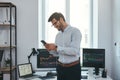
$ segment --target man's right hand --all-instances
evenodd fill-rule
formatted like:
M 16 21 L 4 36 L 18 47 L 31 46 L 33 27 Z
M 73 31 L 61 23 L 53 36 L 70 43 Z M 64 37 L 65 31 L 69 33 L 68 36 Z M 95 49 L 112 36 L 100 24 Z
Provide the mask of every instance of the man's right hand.
M 57 48 L 55 44 L 53 43 L 47 43 L 46 42 L 45 47 L 48 51 L 54 50 L 57 50 Z

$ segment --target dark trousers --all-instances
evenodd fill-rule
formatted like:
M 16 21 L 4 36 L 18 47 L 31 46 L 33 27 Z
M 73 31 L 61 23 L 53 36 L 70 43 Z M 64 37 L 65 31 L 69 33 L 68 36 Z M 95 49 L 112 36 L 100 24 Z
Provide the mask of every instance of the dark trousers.
M 71 67 L 62 67 L 62 66 L 58 64 L 57 67 L 57 80 L 81 80 L 81 69 L 80 64 L 81 63 L 77 64 Z

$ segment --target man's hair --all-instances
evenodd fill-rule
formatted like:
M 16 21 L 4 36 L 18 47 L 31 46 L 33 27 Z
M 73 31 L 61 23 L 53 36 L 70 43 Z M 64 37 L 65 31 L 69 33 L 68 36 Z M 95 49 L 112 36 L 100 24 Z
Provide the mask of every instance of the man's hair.
M 49 17 L 48 22 L 52 21 L 55 17 L 56 20 L 60 20 L 58 19 L 63 18 L 64 22 L 65 20 L 65 19 L 62 13 L 54 12 L 56 13 L 54 13 Z

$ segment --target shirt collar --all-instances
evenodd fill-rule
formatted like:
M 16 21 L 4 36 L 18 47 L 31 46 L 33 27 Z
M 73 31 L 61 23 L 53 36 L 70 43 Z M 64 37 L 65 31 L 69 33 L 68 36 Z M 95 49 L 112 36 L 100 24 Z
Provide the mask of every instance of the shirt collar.
M 64 30 L 64 32 L 68 30 L 70 27 L 70 25 L 68 25 Z

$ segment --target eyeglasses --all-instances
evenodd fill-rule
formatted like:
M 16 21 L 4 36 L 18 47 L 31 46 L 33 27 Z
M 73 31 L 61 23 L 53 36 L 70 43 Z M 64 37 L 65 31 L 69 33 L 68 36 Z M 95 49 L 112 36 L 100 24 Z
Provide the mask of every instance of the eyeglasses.
M 54 26 L 59 22 L 57 21 L 53 23 L 52 26 Z

